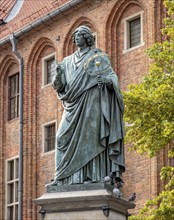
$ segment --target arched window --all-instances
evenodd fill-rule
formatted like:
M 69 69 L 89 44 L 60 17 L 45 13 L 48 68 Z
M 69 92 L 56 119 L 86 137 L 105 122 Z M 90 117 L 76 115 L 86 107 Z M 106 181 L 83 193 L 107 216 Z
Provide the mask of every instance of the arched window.
M 8 110 L 9 108 L 9 118 L 8 116 L 9 120 L 10 120 L 19 116 L 19 72 L 17 72 L 17 73 L 8 77 L 8 86 L 9 84 L 8 89 L 9 87 L 8 92 L 9 102 L 8 100 L 9 105 Z

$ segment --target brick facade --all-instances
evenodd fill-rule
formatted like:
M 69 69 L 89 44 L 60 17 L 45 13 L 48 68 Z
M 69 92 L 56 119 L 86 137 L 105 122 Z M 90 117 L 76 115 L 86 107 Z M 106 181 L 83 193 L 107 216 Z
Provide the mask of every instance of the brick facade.
M 156 0 L 102 0 L 98 1 L 86 0 L 74 7 L 69 9 L 43 24 L 24 34 L 18 39 L 17 48 L 24 60 L 24 126 L 23 153 L 24 169 L 23 173 L 24 177 L 23 182 L 23 219 L 27 220 L 32 219 L 34 220 L 39 219 L 37 212 L 37 207 L 33 205 L 32 200 L 42 195 L 45 191 L 44 185 L 52 179 L 54 175 L 54 151 L 44 153 L 42 143 L 42 125 L 55 119 L 59 125 L 62 112 L 62 106 L 52 86 L 42 87 L 42 58 L 54 52 L 58 61 L 72 52 L 73 48 L 71 35 L 73 30 L 79 25 L 84 24 L 89 26 L 93 31 L 97 33 L 97 46 L 108 53 L 114 68 L 118 75 L 122 89 L 127 89 L 128 84 L 140 82 L 142 78 L 148 71 L 149 60 L 144 50 L 157 40 L 161 40 L 160 29 L 162 26 L 162 18 L 164 13 L 162 1 Z M 19 154 L 19 117 L 8 121 L 8 77 L 18 71 L 19 63 L 12 51 L 10 43 L 4 43 L 0 48 L 0 155 L 0 219 L 4 219 L 5 213 L 5 161 Z M 125 184 L 124 189 L 124 195 L 126 198 L 133 192 L 137 192 L 137 206 L 133 212 L 135 213 L 142 207 L 146 200 L 156 196 L 162 186 L 159 183 L 159 177 L 158 173 L 160 168 L 163 164 L 159 158 L 150 159 L 128 151 L 128 146 L 125 146 L 126 167 L 126 171 L 124 175 Z M 50 11 L 54 10 L 68 1 L 39 1 L 40 4 L 31 5 L 31 1 L 27 0 L 23 6 L 23 8 L 14 20 L 0 27 L 0 38 L 2 39 L 6 37 L 11 33 L 36 20 Z M 132 15 L 143 10 L 143 25 L 144 45 L 134 50 L 123 53 L 124 37 L 123 19 Z M 30 1 L 30 10 L 26 11 L 28 6 Z M 49 2 L 47 6 L 44 2 Z M 165 154 L 161 154 L 163 159 Z

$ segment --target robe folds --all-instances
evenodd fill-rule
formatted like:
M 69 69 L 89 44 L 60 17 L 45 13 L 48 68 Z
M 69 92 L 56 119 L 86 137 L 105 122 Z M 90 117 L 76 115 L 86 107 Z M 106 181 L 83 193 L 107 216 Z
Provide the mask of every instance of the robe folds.
M 108 175 L 112 172 L 116 172 L 118 176 L 124 171 L 124 151 L 123 140 L 124 136 L 122 116 L 123 118 L 123 102 L 116 74 L 113 70 L 107 55 L 99 49 L 89 49 L 83 56 L 78 57 L 77 51 L 63 60 L 61 64 L 61 69 L 63 77 L 63 86 L 61 89 L 57 89 L 58 97 L 62 102 L 64 109 L 62 117 L 56 136 L 56 169 L 55 180 L 61 184 L 71 184 L 82 183 L 86 180 L 89 180 L 93 182 L 100 182 L 104 176 Z M 98 73 L 110 78 L 112 82 L 112 88 L 105 84 L 99 88 L 96 77 Z M 96 61 L 100 61 L 100 65 L 96 66 Z

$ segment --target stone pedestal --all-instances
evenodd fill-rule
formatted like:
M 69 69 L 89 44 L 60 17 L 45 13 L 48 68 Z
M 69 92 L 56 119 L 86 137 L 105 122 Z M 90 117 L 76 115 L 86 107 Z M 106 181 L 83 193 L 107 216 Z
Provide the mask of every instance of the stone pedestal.
M 40 212 L 43 220 L 48 220 L 124 220 L 128 219 L 127 214 L 128 214 L 127 210 L 135 207 L 135 204 L 131 203 L 126 200 L 122 198 L 118 198 L 112 194 L 112 188 L 105 186 L 101 184 L 90 184 L 90 186 L 80 185 L 76 185 L 73 189 L 73 186 L 67 186 L 66 188 L 54 187 L 46 193 L 41 196 L 41 197 L 34 200 L 34 203 L 41 206 Z M 79 187 L 78 191 L 75 190 Z

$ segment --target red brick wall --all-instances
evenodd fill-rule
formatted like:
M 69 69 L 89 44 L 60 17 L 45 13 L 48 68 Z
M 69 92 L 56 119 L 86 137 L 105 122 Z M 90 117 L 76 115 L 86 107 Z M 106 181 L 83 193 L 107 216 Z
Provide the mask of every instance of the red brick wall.
M 42 195 L 45 191 L 45 184 L 49 182 L 54 176 L 54 152 L 44 154 L 42 143 L 42 124 L 46 123 L 53 120 L 57 120 L 58 125 L 60 121 L 62 112 L 62 105 L 57 99 L 55 90 L 50 86 L 42 88 L 41 58 L 55 51 L 57 59 L 61 61 L 65 55 L 71 53 L 73 49 L 71 38 L 72 31 L 80 24 L 88 24 L 93 30 L 97 32 L 97 46 L 107 52 L 111 58 L 113 66 L 119 77 L 121 88 L 126 90 L 128 84 L 140 82 L 143 76 L 147 73 L 149 61 L 144 51 L 148 46 L 154 42 L 156 38 L 160 39 L 159 34 L 159 29 L 161 26 L 161 4 L 156 4 L 151 0 L 121 0 L 117 1 L 113 0 L 93 1 L 87 0 L 81 4 L 76 8 L 69 10 L 64 13 L 45 25 L 40 26 L 32 31 L 19 38 L 17 43 L 17 47 L 24 60 L 24 158 L 24 219 L 37 219 L 37 207 L 33 205 L 32 200 Z M 19 142 L 19 118 L 8 121 L 6 115 L 8 110 L 7 95 L 7 85 L 6 81 L 8 74 L 15 70 L 13 64 L 18 62 L 12 53 L 10 43 L 0 47 L 0 98 L 0 134 L 0 219 L 4 219 L 4 178 L 5 160 L 18 154 Z M 151 160 L 136 153 L 128 151 L 128 146 L 125 146 L 126 166 L 126 172 L 124 176 L 125 183 L 124 192 L 126 199 L 134 190 L 137 194 L 137 206 L 133 212 L 136 212 L 143 205 L 146 200 L 156 195 L 159 187 L 157 171 L 159 171 L 158 160 L 154 159 Z M 135 50 L 123 54 L 123 26 L 122 19 L 130 15 L 143 10 L 144 12 L 143 22 L 144 28 L 144 39 L 145 45 Z M 59 36 L 61 40 L 57 40 Z

